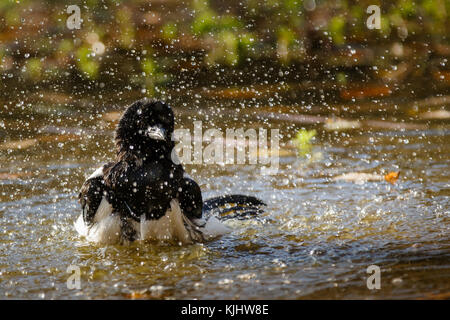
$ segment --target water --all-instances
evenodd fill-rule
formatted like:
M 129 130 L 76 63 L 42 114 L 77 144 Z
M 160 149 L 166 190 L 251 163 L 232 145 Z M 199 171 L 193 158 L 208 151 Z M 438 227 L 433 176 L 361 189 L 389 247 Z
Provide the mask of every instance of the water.
M 204 299 L 272 299 L 425 298 L 448 297 L 450 290 L 450 127 L 448 121 L 432 121 L 427 128 L 399 130 L 365 128 L 341 131 L 326 131 L 322 125 L 303 126 L 316 129 L 318 133 L 313 143 L 313 159 L 301 159 L 288 152 L 282 153 L 278 175 L 261 177 L 258 167 L 246 165 L 214 166 L 189 165 L 185 168 L 200 184 L 205 198 L 226 193 L 240 193 L 258 196 L 269 204 L 259 220 L 227 221 L 233 232 L 212 242 L 181 247 L 140 243 L 127 246 L 101 246 L 86 242 L 76 234 L 73 224 L 80 211 L 77 201 L 77 192 L 85 178 L 102 163 L 113 157 L 114 111 L 122 111 L 119 107 L 73 109 L 49 102 L 40 104 L 11 106 L 2 111 L 1 127 L 0 176 L 0 298 L 49 299 L 125 298 Z M 247 100 L 235 100 L 226 103 L 242 107 L 239 118 L 232 112 L 216 112 L 225 102 L 208 100 L 199 95 L 189 108 L 183 107 L 180 99 L 173 98 L 178 127 L 193 129 L 192 120 L 203 120 L 204 130 L 214 127 L 279 128 L 283 136 L 282 145 L 303 125 L 294 125 L 288 121 L 266 121 L 252 117 L 258 111 L 285 110 L 279 106 L 258 108 Z M 385 174 L 391 171 L 401 171 L 400 179 L 393 185 L 385 181 L 369 181 L 362 183 L 335 181 L 333 177 L 352 172 Z M 381 290 L 369 290 L 366 285 L 367 269 L 371 264 L 381 267 Z M 67 289 L 69 265 L 79 266 L 81 271 L 81 289 Z M 411 119 L 400 112 L 396 121 Z M 14 141 L 22 140 L 20 148 Z

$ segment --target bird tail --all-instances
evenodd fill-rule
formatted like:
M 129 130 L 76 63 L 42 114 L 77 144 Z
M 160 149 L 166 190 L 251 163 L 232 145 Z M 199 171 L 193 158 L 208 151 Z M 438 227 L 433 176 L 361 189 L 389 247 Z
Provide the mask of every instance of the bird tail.
M 232 219 L 244 220 L 256 217 L 265 212 L 260 208 L 267 205 L 263 201 L 255 197 L 237 194 L 225 195 L 211 198 L 203 202 L 203 213 L 205 216 L 210 215 L 214 215 L 218 217 L 218 219 L 222 221 Z

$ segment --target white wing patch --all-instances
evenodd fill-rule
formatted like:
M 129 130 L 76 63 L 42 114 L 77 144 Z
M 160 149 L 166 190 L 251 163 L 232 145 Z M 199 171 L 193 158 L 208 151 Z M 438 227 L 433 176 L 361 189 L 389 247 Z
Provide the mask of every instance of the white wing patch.
M 203 226 L 199 228 L 205 238 L 205 240 L 211 240 L 231 232 L 231 229 L 221 222 L 216 218 L 216 217 L 212 216 L 205 221 L 202 219 L 198 219 L 194 220 L 194 223 L 199 225 L 203 225 Z
M 109 203 L 105 197 L 103 197 L 97 210 L 94 217 L 94 222 L 100 222 L 112 214 L 113 208 L 111 204 Z
M 181 209 L 178 200 L 174 199 L 169 203 L 171 207 L 164 216 L 156 220 L 145 220 L 145 216 L 141 216 L 140 231 L 140 240 L 155 240 L 164 242 L 169 241 L 177 241 L 183 244 L 189 244 L 193 242 L 184 224 Z
M 215 217 L 211 217 L 207 220 L 202 219 L 198 219 L 191 221 L 184 216 L 181 210 L 178 200 L 174 199 L 170 203 L 170 208 L 163 217 L 156 220 L 146 220 L 144 214 L 141 218 L 140 223 L 133 220 L 129 219 L 130 224 L 136 232 L 137 239 L 144 241 L 146 240 L 162 242 L 175 242 L 183 244 L 190 244 L 204 240 L 211 240 L 232 231 Z M 123 238 L 121 231 L 121 223 L 119 215 L 113 213 L 113 208 L 104 196 L 94 217 L 94 224 L 88 227 L 83 220 L 83 215 L 80 215 L 75 224 L 75 228 L 80 235 L 85 237 L 90 241 L 102 244 L 115 244 L 127 242 L 128 240 Z
M 120 216 L 113 214 L 113 209 L 110 203 L 103 197 L 98 209 L 94 217 L 94 224 L 91 226 L 87 226 L 84 221 L 82 213 L 75 223 L 75 228 L 80 235 L 86 237 L 90 241 L 103 244 L 115 244 L 121 242 L 121 229 Z
M 99 168 L 92 173 L 87 179 L 87 180 L 98 177 L 103 176 L 103 172 L 104 166 L 103 166 Z
M 193 180 L 190 175 L 185 172 L 183 174 L 183 178 L 185 179 L 189 179 Z

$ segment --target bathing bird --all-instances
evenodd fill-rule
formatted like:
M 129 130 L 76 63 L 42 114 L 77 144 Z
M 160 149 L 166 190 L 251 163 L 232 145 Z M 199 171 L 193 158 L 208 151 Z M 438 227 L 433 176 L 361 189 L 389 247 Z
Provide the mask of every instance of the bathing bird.
M 203 201 L 201 188 L 184 170 L 183 166 L 177 161 L 173 136 L 174 128 L 174 114 L 170 106 L 164 102 L 150 99 L 143 99 L 133 103 L 126 109 L 118 123 L 115 133 L 116 156 L 112 162 L 106 163 L 89 176 L 82 186 L 79 195 L 82 212 L 74 225 L 79 234 L 94 242 L 106 244 L 124 244 L 139 240 L 144 240 L 182 244 L 189 244 L 206 241 L 220 236 L 230 231 L 228 227 L 223 224 L 223 220 L 231 218 L 243 219 L 260 214 L 265 203 L 256 197 L 236 194 L 220 196 Z

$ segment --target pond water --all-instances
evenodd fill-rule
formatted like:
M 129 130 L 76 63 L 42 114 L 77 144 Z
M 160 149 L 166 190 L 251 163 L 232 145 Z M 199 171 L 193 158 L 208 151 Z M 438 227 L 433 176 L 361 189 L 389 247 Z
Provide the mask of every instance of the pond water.
M 49 299 L 161 298 L 166 299 L 325 299 L 432 298 L 447 297 L 450 292 L 450 123 L 446 120 L 426 122 L 416 128 L 357 128 L 346 130 L 326 130 L 323 124 L 304 125 L 286 120 L 269 120 L 254 115 L 263 112 L 294 112 L 298 109 L 274 104 L 263 107 L 249 99 L 214 99 L 206 97 L 201 92 L 183 106 L 182 91 L 170 100 L 177 117 L 177 127 L 193 128 L 193 120 L 203 120 L 203 129 L 212 128 L 279 128 L 282 136 L 279 169 L 277 175 L 261 175 L 257 165 L 186 165 L 187 172 L 198 181 L 206 198 L 227 193 L 240 193 L 257 196 L 267 203 L 264 213 L 257 219 L 225 222 L 233 229 L 231 233 L 211 242 L 180 247 L 137 242 L 129 246 L 102 246 L 90 243 L 78 236 L 72 224 L 80 213 L 76 195 L 85 178 L 102 163 L 113 157 L 113 139 L 114 121 L 129 101 L 125 99 L 115 106 L 97 107 L 95 101 L 77 110 L 52 101 L 36 104 L 4 104 L 0 121 L 0 221 L 0 298 Z M 300 158 L 285 145 L 300 127 L 317 130 L 310 158 Z M 393 185 L 385 181 L 349 181 L 333 179 L 347 173 L 385 174 L 392 171 L 401 171 L 399 180 Z M 381 267 L 381 290 L 369 290 L 366 284 L 370 264 Z M 70 265 L 79 266 L 81 271 L 81 289 L 68 289 L 66 282 L 70 275 L 67 270 Z M 399 104 L 392 102 L 394 112 L 387 118 L 395 121 L 410 120 Z

